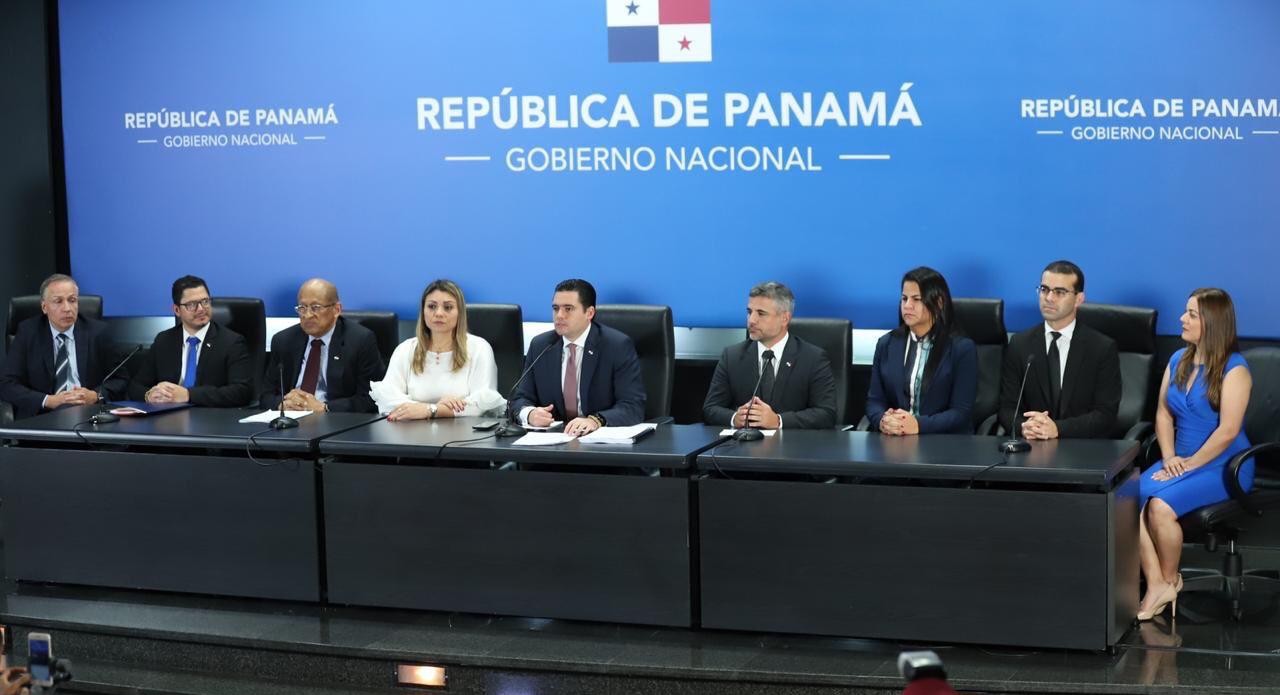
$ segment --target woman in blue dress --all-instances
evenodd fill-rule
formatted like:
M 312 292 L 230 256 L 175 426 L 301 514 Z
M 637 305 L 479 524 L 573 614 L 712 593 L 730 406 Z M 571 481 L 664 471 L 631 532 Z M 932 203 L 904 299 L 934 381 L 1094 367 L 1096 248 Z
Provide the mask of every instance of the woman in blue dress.
M 1226 461 L 1250 445 L 1243 431 L 1243 419 L 1248 404 L 1252 382 L 1248 366 L 1239 351 L 1234 310 L 1230 296 L 1223 289 L 1196 289 L 1190 296 L 1181 319 L 1183 339 L 1188 345 L 1174 354 L 1164 374 L 1160 390 L 1156 423 L 1157 439 L 1163 459 L 1145 471 L 1140 479 L 1140 496 L 1145 504 L 1140 520 L 1140 558 L 1147 589 L 1139 607 L 1138 620 L 1150 620 L 1172 602 L 1176 614 L 1176 599 L 1183 582 L 1178 571 L 1183 538 L 1177 518 L 1198 508 L 1230 497 L 1225 483 Z M 1240 468 L 1240 482 L 1246 491 L 1253 487 L 1254 464 L 1251 459 Z

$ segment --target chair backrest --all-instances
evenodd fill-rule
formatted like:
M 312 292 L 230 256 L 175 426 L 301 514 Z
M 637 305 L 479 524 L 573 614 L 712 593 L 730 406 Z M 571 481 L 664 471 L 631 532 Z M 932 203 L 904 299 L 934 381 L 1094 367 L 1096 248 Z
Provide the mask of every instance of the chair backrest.
M 11 345 L 20 323 L 25 320 L 41 313 L 40 305 L 41 299 L 40 294 L 10 297 L 6 330 L 6 350 Z M 79 314 L 87 318 L 101 320 L 103 316 L 103 301 L 100 295 L 80 295 L 78 300 L 79 306 Z
M 1267 346 L 1252 348 L 1244 351 L 1243 355 L 1247 361 L 1252 379 L 1252 389 L 1244 420 L 1244 428 L 1249 441 L 1254 444 L 1280 441 L 1280 348 Z M 1260 465 L 1258 471 L 1264 470 Z
M 814 344 L 825 351 L 830 363 L 836 391 L 836 423 L 838 427 L 846 425 L 849 378 L 852 360 L 852 323 L 846 319 L 822 318 L 793 318 L 790 323 L 789 332 L 807 342 Z
M 957 329 L 975 342 L 978 361 L 978 384 L 973 411 L 973 421 L 975 428 L 988 418 L 996 413 L 999 407 L 1001 376 L 1004 354 L 1008 341 L 1008 336 L 1003 317 L 1004 302 L 1000 299 L 980 298 L 952 298 Z
M 1123 437 L 1128 430 L 1145 417 L 1155 395 L 1157 309 L 1086 302 L 1079 307 L 1077 320 L 1083 325 L 1091 327 L 1116 341 L 1118 347 L 1122 385 L 1122 394 L 1113 434 L 1115 438 Z
M 467 307 L 468 332 L 485 339 L 493 349 L 498 371 L 498 384 L 500 393 L 507 396 L 523 368 L 524 348 L 523 325 L 521 309 L 517 304 L 485 304 L 469 303 Z
M 262 373 L 265 367 L 266 337 L 265 310 L 263 300 L 256 298 L 234 297 L 211 297 L 212 320 L 220 325 L 224 326 L 241 335 L 246 340 L 253 363 L 253 372 L 255 376 L 254 393 L 257 393 Z
M 647 305 L 597 305 L 595 321 L 620 331 L 629 336 L 634 344 L 641 364 L 642 376 L 646 392 L 645 419 L 669 416 L 674 385 L 675 358 L 673 318 L 670 307 Z
M 343 309 L 342 316 L 361 325 L 374 333 L 378 347 L 384 362 L 389 362 L 392 354 L 399 343 L 399 323 L 397 315 L 393 312 L 387 311 L 350 311 Z

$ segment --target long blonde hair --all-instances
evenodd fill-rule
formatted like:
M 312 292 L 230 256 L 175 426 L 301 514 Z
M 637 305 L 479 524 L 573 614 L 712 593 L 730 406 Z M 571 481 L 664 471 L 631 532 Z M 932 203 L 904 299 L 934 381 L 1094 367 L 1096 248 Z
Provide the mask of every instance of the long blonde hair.
M 1173 381 L 1185 391 L 1193 373 L 1197 354 L 1201 353 L 1205 368 L 1205 380 L 1210 404 L 1215 411 L 1220 409 L 1226 362 L 1232 354 L 1239 351 L 1233 302 L 1226 291 L 1218 288 L 1200 288 L 1193 291 L 1190 296 L 1196 298 L 1201 325 L 1199 345 L 1189 344 L 1179 364 Z
M 418 312 L 416 333 L 417 341 L 411 367 L 414 374 L 421 374 L 425 368 L 426 357 L 431 341 L 431 333 L 424 317 L 425 303 L 429 294 L 436 291 L 442 291 L 456 299 L 458 316 L 453 335 L 453 348 L 452 371 L 457 371 L 466 365 L 468 357 L 466 342 L 467 330 L 466 307 L 463 292 L 457 284 L 447 279 L 437 279 L 428 284 L 422 293 Z

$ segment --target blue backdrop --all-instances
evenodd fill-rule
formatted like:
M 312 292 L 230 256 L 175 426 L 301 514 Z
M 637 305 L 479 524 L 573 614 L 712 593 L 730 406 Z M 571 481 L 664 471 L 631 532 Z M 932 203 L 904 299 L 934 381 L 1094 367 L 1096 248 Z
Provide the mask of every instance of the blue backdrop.
M 1203 284 L 1226 287 L 1237 300 L 1242 335 L 1280 337 L 1280 314 L 1270 306 L 1280 197 L 1280 120 L 1273 110 L 1280 88 L 1280 3 L 1264 0 L 1230 2 L 1073 0 L 961 3 L 919 0 L 710 1 L 710 62 L 610 63 L 607 2 L 233 0 L 220 2 L 60 0 L 59 15 L 65 153 L 72 266 L 85 292 L 102 293 L 109 315 L 167 314 L 169 283 L 187 271 L 207 277 L 215 294 L 264 296 L 271 315 L 288 315 L 299 281 L 316 274 L 336 281 L 348 308 L 389 308 L 411 318 L 424 283 L 440 275 L 458 280 L 472 301 L 517 302 L 530 320 L 548 320 L 552 284 L 571 275 L 593 280 L 603 301 L 670 304 L 680 326 L 739 326 L 748 286 L 762 279 L 780 279 L 796 289 L 799 315 L 850 317 L 859 328 L 895 324 L 898 280 L 906 269 L 925 263 L 945 273 L 955 295 L 1003 297 L 1011 330 L 1036 321 L 1034 287 L 1045 262 L 1065 256 L 1085 267 L 1089 300 L 1158 307 L 1161 333 L 1174 333 L 1188 291 Z M 492 97 L 503 91 L 558 100 L 602 94 L 606 119 L 624 94 L 634 106 L 638 127 L 499 128 L 490 114 L 459 130 L 419 126 L 420 97 L 446 108 L 446 97 Z M 783 94 L 884 96 L 886 122 L 902 98 L 904 85 L 918 123 L 800 126 L 725 121 L 725 94 L 741 93 L 781 110 Z M 691 171 L 667 168 L 667 147 L 793 147 L 822 171 Z M 512 171 L 511 149 L 584 147 L 653 148 L 657 162 L 651 171 Z M 653 94 L 707 94 L 708 126 L 654 126 Z M 1183 100 L 1183 113 L 1155 114 L 1156 100 Z M 1238 113 L 1193 112 L 1195 98 Z

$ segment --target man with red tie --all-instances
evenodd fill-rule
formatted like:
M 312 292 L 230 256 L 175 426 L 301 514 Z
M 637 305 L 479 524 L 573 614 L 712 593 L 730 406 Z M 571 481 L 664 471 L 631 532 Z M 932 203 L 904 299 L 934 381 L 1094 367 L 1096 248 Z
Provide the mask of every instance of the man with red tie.
M 602 426 L 627 426 L 640 423 L 644 419 L 645 394 L 639 360 L 632 339 L 619 331 L 594 322 L 596 299 L 595 288 L 587 280 L 569 279 L 556 285 L 552 306 L 554 329 L 535 337 L 530 343 L 525 362 L 526 378 L 521 381 L 510 406 L 522 424 L 543 428 L 558 420 L 565 422 L 565 433 L 575 435 L 586 434 Z
M 273 338 L 259 402 L 262 407 L 272 409 L 279 407 L 283 389 L 285 409 L 319 412 L 376 412 L 376 406 L 369 393 L 371 381 L 380 381 L 384 376 L 386 367 L 372 332 L 355 322 L 341 318 L 342 306 L 336 287 L 327 280 L 314 278 L 304 282 L 298 293 L 295 309 L 300 319 L 299 324 L 279 332 Z

